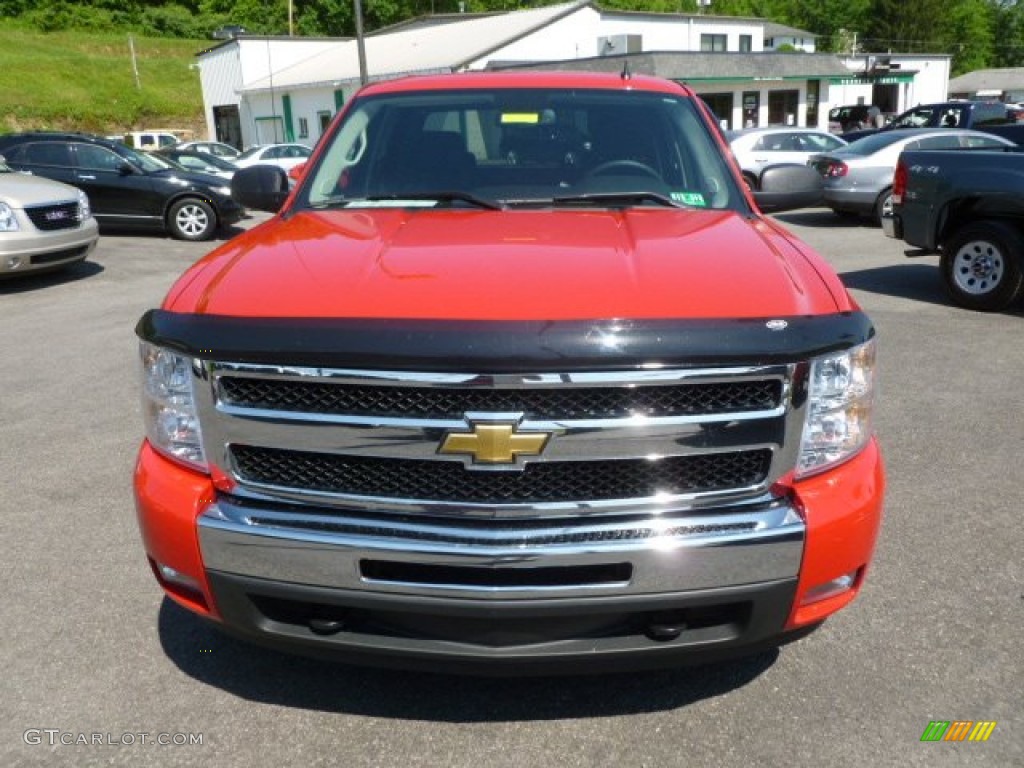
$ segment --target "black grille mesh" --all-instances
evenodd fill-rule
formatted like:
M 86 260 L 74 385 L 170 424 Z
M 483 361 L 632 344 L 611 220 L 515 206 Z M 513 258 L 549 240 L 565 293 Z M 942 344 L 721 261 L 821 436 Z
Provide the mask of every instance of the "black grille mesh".
M 26 208 L 26 213 L 36 228 L 42 231 L 51 231 L 77 228 L 80 222 L 78 202 Z
M 696 383 L 658 386 L 539 389 L 458 389 L 372 386 L 222 377 L 220 381 L 220 397 L 223 402 L 240 407 L 323 414 L 442 419 L 462 418 L 469 411 L 498 412 L 523 412 L 532 419 L 607 419 L 633 416 L 666 417 L 769 410 L 778 407 L 782 396 L 782 383 L 776 379 L 714 383 Z
M 745 488 L 763 483 L 769 470 L 772 452 L 766 449 L 674 457 L 651 461 L 643 459 L 536 463 L 528 464 L 523 471 L 469 471 L 460 462 L 357 457 L 303 452 L 237 445 L 230 449 L 241 481 L 301 490 L 376 497 L 472 503 L 527 503 L 645 498 L 664 493 L 671 495 Z

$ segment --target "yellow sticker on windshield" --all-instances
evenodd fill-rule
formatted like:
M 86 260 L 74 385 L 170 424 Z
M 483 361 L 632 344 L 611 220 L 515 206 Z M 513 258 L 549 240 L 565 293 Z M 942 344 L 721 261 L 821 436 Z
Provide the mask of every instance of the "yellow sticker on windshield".
M 536 124 L 540 122 L 540 114 L 535 112 L 533 113 L 501 113 L 501 124 Z

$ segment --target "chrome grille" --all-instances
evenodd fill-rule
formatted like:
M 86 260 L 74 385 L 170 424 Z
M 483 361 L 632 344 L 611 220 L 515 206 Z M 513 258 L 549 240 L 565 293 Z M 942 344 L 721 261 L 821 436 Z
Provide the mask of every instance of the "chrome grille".
M 36 228 L 42 231 L 52 231 L 77 228 L 80 224 L 79 213 L 79 207 L 77 201 L 53 205 L 26 207 L 25 212 Z
M 667 417 L 770 410 L 780 405 L 783 383 L 779 380 L 734 381 L 623 388 L 502 389 L 459 389 L 355 385 L 260 379 L 225 376 L 219 379 L 219 396 L 223 402 L 243 408 L 326 414 L 443 419 L 460 418 L 467 412 L 521 412 L 531 418 L 558 420 L 571 419 L 610 419 L 634 416 Z
M 666 494 L 671 496 L 759 486 L 765 481 L 772 457 L 769 449 L 668 457 L 655 460 L 643 459 L 533 463 L 520 472 L 483 472 L 468 470 L 460 463 L 330 455 L 235 445 L 230 452 L 240 480 L 249 483 L 355 496 L 390 497 L 477 504 L 529 503 L 649 498 Z
M 711 510 L 725 504 L 764 498 L 773 482 L 794 467 L 804 412 L 791 393 L 802 389 L 807 366 L 788 364 L 723 368 L 523 373 L 362 371 L 248 363 L 206 362 L 194 368 L 205 450 L 221 491 L 256 502 L 286 502 L 300 508 L 332 508 L 345 515 L 366 514 L 492 519 L 579 518 L 620 514 L 649 514 L 650 510 Z M 509 425 L 518 433 L 542 433 L 550 436 L 539 453 L 524 452 L 510 461 L 477 462 L 475 456 L 439 452 L 448 435 L 472 433 L 488 421 Z

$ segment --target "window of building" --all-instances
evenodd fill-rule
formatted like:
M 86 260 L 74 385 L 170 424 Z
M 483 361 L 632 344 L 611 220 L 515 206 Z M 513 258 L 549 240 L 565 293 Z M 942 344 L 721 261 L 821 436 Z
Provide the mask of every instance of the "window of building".
M 701 94 L 701 97 L 714 114 L 722 128 L 727 130 L 733 128 L 732 121 L 732 115 L 734 94 L 730 93 L 709 93 L 707 94 Z
M 332 113 L 329 111 L 318 111 L 317 116 L 320 134 L 322 136 L 326 131 L 330 124 L 332 117 Z
M 806 125 L 810 127 L 818 127 L 819 113 L 819 97 L 820 81 L 816 80 L 810 80 L 807 82 L 806 99 Z
M 309 134 L 309 127 L 307 118 L 303 117 L 298 117 L 298 128 L 299 138 L 308 138 Z
M 743 120 L 742 127 L 745 128 L 755 127 L 759 125 L 760 94 L 756 91 L 748 91 L 742 93 L 742 98 Z
M 727 36 L 723 34 L 701 34 L 700 50 L 703 52 L 725 52 L 727 49 Z
M 768 92 L 768 106 L 769 110 L 768 119 L 769 124 L 776 125 L 797 125 L 797 111 L 799 99 L 799 90 L 781 90 Z
M 255 118 L 257 138 L 256 144 L 265 144 L 280 143 L 284 141 L 284 127 L 282 117 L 272 116 L 270 117 L 259 117 Z
M 752 35 L 739 35 L 739 52 L 752 52 Z

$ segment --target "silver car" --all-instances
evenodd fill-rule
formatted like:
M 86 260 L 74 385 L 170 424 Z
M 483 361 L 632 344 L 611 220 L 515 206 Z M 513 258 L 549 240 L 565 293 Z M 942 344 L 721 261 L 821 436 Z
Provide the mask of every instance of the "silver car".
M 832 152 L 811 157 L 807 162 L 824 177 L 824 201 L 836 214 L 869 216 L 877 223 L 892 213 L 892 184 L 897 161 L 902 151 L 971 148 L 998 148 L 1015 145 L 1002 137 L 977 131 L 947 128 L 928 128 L 881 132 L 864 137 Z
M 37 176 L 12 171 L 0 158 L 0 276 L 5 276 L 60 268 L 85 259 L 95 247 L 98 239 L 98 228 L 85 193 L 70 185 Z
M 809 158 L 817 154 L 830 152 L 846 146 L 847 142 L 825 131 L 809 128 L 774 126 L 747 129 L 727 132 L 726 136 L 748 185 L 755 189 L 759 188 L 759 181 L 764 168 L 772 165 L 789 164 L 805 165 Z

